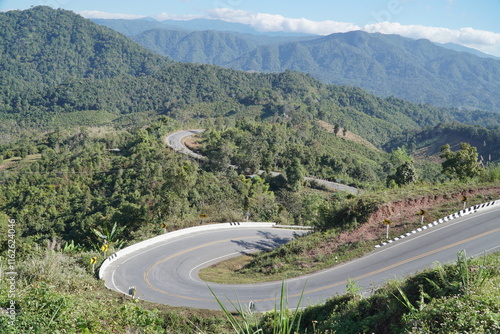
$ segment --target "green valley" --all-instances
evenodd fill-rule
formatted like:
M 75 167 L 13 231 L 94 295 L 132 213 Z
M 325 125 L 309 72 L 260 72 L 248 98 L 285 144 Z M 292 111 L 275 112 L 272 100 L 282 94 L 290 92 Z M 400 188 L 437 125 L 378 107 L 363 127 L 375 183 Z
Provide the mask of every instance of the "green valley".
M 207 273 L 206 280 L 224 282 L 229 277 L 247 282 L 285 279 L 335 266 L 372 251 L 375 245 L 385 240 L 383 219 L 394 219 L 391 233 L 401 235 L 421 225 L 418 210 L 425 210 L 429 222 L 461 210 L 465 202 L 472 206 L 500 198 L 500 113 L 450 106 L 447 96 L 435 96 L 441 106 L 411 102 L 394 97 L 378 97 L 356 87 L 326 84 L 310 75 L 284 69 L 280 64 L 251 73 L 217 66 L 178 62 L 147 50 L 129 38 L 66 10 L 40 6 L 28 10 L 0 12 L 0 251 L 0 333 L 279 333 L 278 324 L 298 333 L 497 333 L 500 329 L 499 252 L 472 259 L 460 252 L 456 264 L 442 264 L 411 276 L 391 281 L 363 296 L 357 282 L 349 279 L 345 294 L 332 296 L 325 304 L 310 306 L 295 313 L 286 309 L 264 312 L 228 312 L 169 306 L 148 302 L 109 290 L 98 278 L 99 265 L 110 255 L 133 244 L 166 233 L 203 224 L 242 222 L 250 216 L 255 221 L 311 228 L 311 233 L 273 250 L 252 254 L 236 263 L 225 263 L 223 279 Z M 176 51 L 194 61 L 230 61 L 212 52 L 234 44 L 253 54 L 253 61 L 263 58 L 266 46 L 213 32 L 189 36 L 206 40 L 207 54 L 191 52 L 189 45 Z M 377 57 L 357 54 L 352 43 L 361 43 L 375 53 L 374 41 L 361 32 L 324 38 L 370 70 Z M 189 146 L 207 159 L 192 159 L 167 146 L 165 136 L 182 129 L 207 129 L 189 140 Z M 496 78 L 494 70 L 485 75 L 481 92 L 460 102 L 493 110 L 498 106 L 490 85 Z M 327 51 L 324 39 L 280 45 L 303 54 L 310 45 L 318 48 L 317 55 Z M 359 195 L 329 189 L 307 176 L 357 187 Z M 411 69 L 399 61 L 406 55 L 402 50 L 399 57 L 387 61 L 403 72 L 422 73 L 417 65 Z M 450 51 L 448 60 L 464 65 L 452 73 L 456 74 L 473 63 L 482 68 L 478 59 L 463 60 Z M 413 41 L 414 57 L 437 50 L 423 41 Z M 443 89 L 415 80 L 416 96 Z M 162 38 L 180 43 L 190 33 L 178 32 Z M 386 74 L 380 78 L 388 85 L 402 87 L 404 83 Z M 142 34 L 143 41 L 154 41 L 153 35 L 137 26 L 129 28 Z M 385 43 L 406 44 L 401 38 L 377 36 Z M 358 85 L 364 75 L 359 74 L 343 84 Z M 15 305 L 15 320 L 8 316 Z M 286 283 L 280 296 L 286 300 Z M 446 63 L 434 65 L 444 71 Z

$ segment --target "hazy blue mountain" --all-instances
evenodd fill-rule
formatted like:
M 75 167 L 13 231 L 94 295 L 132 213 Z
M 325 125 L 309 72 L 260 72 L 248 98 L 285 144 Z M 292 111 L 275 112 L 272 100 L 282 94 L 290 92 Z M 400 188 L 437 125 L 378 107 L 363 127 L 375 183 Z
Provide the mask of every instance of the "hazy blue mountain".
M 181 31 L 186 29 L 181 27 L 174 24 L 170 25 L 160 22 L 156 20 L 140 19 L 135 20 L 117 19 L 90 19 L 95 23 L 105 26 L 125 35 L 130 37 L 136 35 L 143 33 L 144 31 L 156 29 L 169 30 Z
M 278 45 L 262 46 L 223 66 L 250 71 L 268 72 L 281 71 L 288 69 L 305 72 L 327 83 L 357 86 L 381 96 L 395 96 L 419 103 L 425 103 L 500 111 L 500 98 L 497 91 L 500 86 L 500 60 L 481 58 L 468 53 L 458 52 L 444 48 L 424 39 L 415 40 L 395 35 L 371 34 L 359 31 L 335 34 L 309 41 L 297 42 Z
M 493 55 L 487 54 L 475 49 L 466 47 L 458 44 L 452 43 L 447 43 L 443 44 L 439 43 L 435 43 L 436 45 L 456 51 L 461 52 L 465 52 L 470 53 L 483 58 L 490 58 L 500 60 L 500 57 L 497 57 Z
M 253 40 L 243 38 L 231 33 L 223 33 L 215 31 L 192 31 L 194 32 L 180 31 L 160 30 L 159 29 L 146 31 L 132 38 L 143 46 L 157 53 L 168 56 L 175 60 L 185 62 L 215 64 L 225 63 L 246 53 L 251 51 L 261 45 Z
M 157 29 L 164 30 L 187 31 L 204 31 L 208 30 L 230 32 L 244 34 L 248 34 L 260 36 L 281 37 L 288 37 L 297 38 L 311 36 L 317 36 L 309 34 L 288 32 L 262 32 L 255 29 L 248 25 L 236 23 L 232 23 L 220 20 L 201 19 L 185 20 L 166 20 L 160 21 L 150 18 L 131 20 L 117 19 L 91 19 L 95 23 L 109 27 L 125 35 L 130 36 L 136 35 L 148 30 Z

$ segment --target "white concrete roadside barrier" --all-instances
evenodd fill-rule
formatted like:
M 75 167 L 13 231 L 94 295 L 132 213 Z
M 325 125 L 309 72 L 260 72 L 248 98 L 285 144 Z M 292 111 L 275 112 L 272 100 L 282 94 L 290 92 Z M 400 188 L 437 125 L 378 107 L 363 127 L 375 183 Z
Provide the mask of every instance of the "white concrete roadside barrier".
M 270 222 L 265 223 L 259 222 L 230 222 L 232 223 L 210 224 L 201 226 L 197 226 L 171 232 L 167 233 L 148 239 L 127 247 L 118 251 L 107 258 L 105 260 L 101 265 L 99 271 L 99 278 L 103 277 L 105 271 L 109 265 L 119 257 L 129 254 L 138 250 L 153 246 L 153 245 L 184 236 L 205 231 L 240 228 L 272 228 L 277 224 Z

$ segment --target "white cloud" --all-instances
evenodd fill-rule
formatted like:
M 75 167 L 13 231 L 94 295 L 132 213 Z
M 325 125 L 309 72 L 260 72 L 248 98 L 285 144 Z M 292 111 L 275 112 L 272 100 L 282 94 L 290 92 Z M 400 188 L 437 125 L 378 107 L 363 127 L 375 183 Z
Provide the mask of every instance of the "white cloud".
M 455 43 L 479 50 L 492 55 L 500 56 L 500 33 L 479 30 L 467 27 L 456 30 L 446 28 L 417 25 L 405 25 L 395 22 L 382 22 L 366 25 L 362 27 L 352 23 L 333 21 L 314 21 L 303 18 L 288 18 L 281 15 L 262 13 L 255 13 L 247 11 L 227 8 L 217 8 L 208 11 L 206 16 L 194 15 L 175 15 L 167 13 L 161 13 L 151 17 L 160 21 L 168 19 L 175 20 L 189 20 L 198 18 L 219 19 L 228 22 L 246 24 L 261 32 L 292 32 L 322 35 L 357 30 L 362 30 L 373 33 L 377 32 L 385 34 L 395 34 L 410 38 L 418 39 L 422 38 L 439 43 Z M 108 13 L 96 11 L 82 11 L 78 13 L 87 18 L 124 19 L 135 19 L 142 18 L 145 16 L 137 15 Z
M 76 12 L 80 15 L 86 18 L 91 19 L 138 19 L 143 18 L 146 16 L 140 15 L 123 14 L 115 13 L 110 13 L 98 11 L 83 10 L 85 11 L 82 11 Z
M 216 8 L 208 11 L 208 15 L 212 18 L 234 23 L 240 23 L 249 25 L 259 31 L 266 32 L 276 32 L 280 31 L 287 32 L 295 32 L 325 35 L 337 32 L 344 32 L 361 29 L 357 25 L 350 23 L 331 21 L 314 21 L 303 18 L 298 19 L 292 18 L 287 18 L 281 15 L 262 13 L 254 13 L 242 10 L 238 10 L 226 8 Z
M 405 25 L 395 22 L 382 22 L 366 25 L 363 28 L 352 23 L 332 21 L 314 21 L 303 18 L 298 19 L 285 17 L 280 15 L 261 13 L 254 13 L 242 10 L 238 10 L 226 8 L 219 8 L 208 11 L 208 15 L 212 18 L 230 22 L 246 24 L 251 26 L 257 30 L 263 32 L 270 31 L 274 32 L 278 31 L 308 33 L 312 34 L 325 35 L 356 30 L 362 30 L 373 33 L 377 32 L 385 34 L 395 34 L 410 38 L 417 39 L 423 38 L 438 43 L 454 43 L 477 49 L 483 52 L 495 55 L 500 57 L 500 34 L 492 32 L 474 29 L 468 27 L 455 30 L 439 27 L 431 27 L 419 25 Z
M 183 21 L 196 19 L 203 18 L 203 16 L 199 15 L 178 15 L 166 13 L 167 12 L 163 12 L 161 13 L 156 15 L 150 16 L 153 18 L 159 21 L 168 20 L 176 20 Z
M 479 30 L 468 27 L 455 30 L 439 27 L 432 27 L 417 25 L 404 25 L 394 22 L 381 22 L 373 24 L 367 25 L 362 29 L 368 32 L 377 32 L 385 34 L 395 34 L 416 39 L 424 38 L 434 42 L 443 43 L 453 43 L 458 44 L 479 50 L 494 55 L 500 56 L 500 33 Z

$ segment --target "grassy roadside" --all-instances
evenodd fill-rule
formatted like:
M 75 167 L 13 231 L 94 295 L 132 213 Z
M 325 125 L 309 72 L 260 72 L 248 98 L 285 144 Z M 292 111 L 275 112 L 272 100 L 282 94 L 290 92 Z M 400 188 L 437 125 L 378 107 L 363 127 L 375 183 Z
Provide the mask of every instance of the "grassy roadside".
M 334 333 L 418 333 L 422 334 L 439 333 L 500 333 L 500 252 L 472 259 L 466 258 L 467 254 L 459 252 L 456 264 L 445 265 L 437 264 L 435 268 L 426 270 L 398 281 L 390 281 L 367 298 L 362 298 L 356 288 L 348 290 L 346 294 L 335 296 L 322 305 L 308 307 L 301 314 L 301 333 L 315 333 L 319 334 Z
M 463 208 L 462 197 L 467 196 L 467 207 L 500 198 L 500 187 L 491 185 L 471 186 L 466 188 L 449 185 L 438 190 L 431 191 L 427 188 L 423 189 L 419 188 L 401 190 L 379 194 L 366 194 L 352 200 L 355 202 L 376 203 L 376 205 L 368 204 L 373 210 L 367 215 L 365 222 L 354 224 L 343 230 L 334 228 L 300 237 L 277 249 L 233 258 L 203 269 L 199 273 L 200 278 L 206 281 L 227 284 L 239 284 L 275 281 L 311 273 L 338 265 L 362 256 L 374 250 L 374 246 L 385 240 L 385 225 L 381 223 L 385 217 L 394 222 L 390 227 L 389 239 L 399 236 L 422 226 L 418 211 L 422 209 L 426 210 L 424 221 L 425 225 L 446 216 L 459 211 Z M 339 211 L 348 211 L 343 207 L 339 207 Z M 345 203 L 344 206 L 355 205 L 351 203 Z
M 168 306 L 131 298 L 110 290 L 91 273 L 88 258 L 96 253 L 70 253 L 45 249 L 33 250 L 19 240 L 18 249 L 20 253 L 16 263 L 15 290 L 12 290 L 8 266 L 6 257 L 0 257 L 0 312 L 4 312 L 9 307 L 15 306 L 15 320 L 5 316 L 0 316 L 0 333 L 18 334 L 25 333 L 135 333 L 208 334 L 230 333 L 230 325 L 220 311 Z M 9 289 L 16 293 L 8 294 Z
M 362 256 L 372 251 L 377 243 L 376 241 L 361 241 L 347 244 L 339 249 L 334 255 L 325 255 L 319 254 L 311 258 L 305 254 L 297 254 L 292 250 L 302 248 L 304 243 L 317 243 L 319 247 L 329 238 L 335 238 L 334 234 L 325 233 L 320 235 L 316 234 L 301 238 L 291 242 L 289 247 L 285 246 L 280 248 L 279 254 L 283 254 L 277 262 L 274 258 L 275 251 L 267 252 L 262 252 L 254 254 L 235 257 L 212 266 L 205 268 L 199 272 L 199 277 L 203 280 L 216 283 L 227 284 L 247 284 L 274 281 L 300 276 L 336 266 Z M 292 248 L 290 255 L 285 254 Z M 261 262 L 263 266 L 259 268 Z

